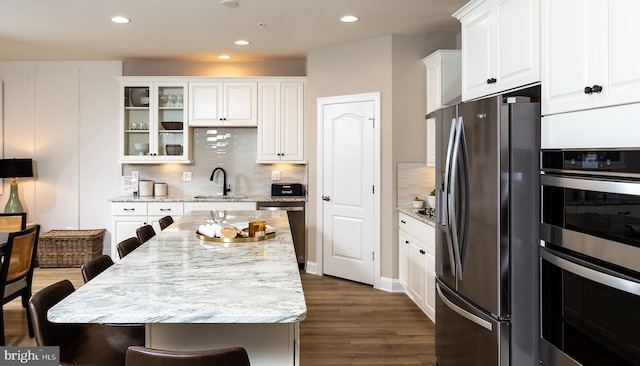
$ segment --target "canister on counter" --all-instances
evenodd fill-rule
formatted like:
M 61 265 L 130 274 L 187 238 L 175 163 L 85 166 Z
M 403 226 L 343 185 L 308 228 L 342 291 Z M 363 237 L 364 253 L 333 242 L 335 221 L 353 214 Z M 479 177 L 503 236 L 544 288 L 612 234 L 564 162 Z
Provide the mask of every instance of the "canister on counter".
M 155 196 L 167 196 L 168 190 L 168 188 L 167 183 L 155 183 L 154 186 L 154 192 Z
M 142 196 L 153 196 L 154 194 L 154 181 L 146 180 L 140 180 L 139 183 L 139 195 Z

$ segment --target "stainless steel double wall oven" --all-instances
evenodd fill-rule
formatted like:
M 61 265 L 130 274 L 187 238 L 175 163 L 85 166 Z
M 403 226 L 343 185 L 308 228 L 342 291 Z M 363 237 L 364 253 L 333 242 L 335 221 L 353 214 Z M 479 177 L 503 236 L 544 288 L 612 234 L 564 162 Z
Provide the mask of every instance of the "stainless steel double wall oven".
M 540 178 L 542 203 L 541 210 L 542 222 L 540 227 L 541 303 L 541 333 L 540 356 L 544 365 L 599 365 L 640 365 L 640 150 L 581 150 L 542 150 L 541 155 L 542 174 Z

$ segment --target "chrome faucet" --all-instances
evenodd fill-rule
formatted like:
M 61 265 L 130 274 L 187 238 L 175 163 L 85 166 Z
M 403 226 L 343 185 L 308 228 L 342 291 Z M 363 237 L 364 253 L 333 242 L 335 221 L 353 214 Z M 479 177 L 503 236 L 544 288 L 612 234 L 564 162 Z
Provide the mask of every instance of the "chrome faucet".
M 230 192 L 231 191 L 230 186 L 231 185 L 227 186 L 227 182 L 226 171 L 221 167 L 216 167 L 212 172 L 210 179 L 210 181 L 213 181 L 215 173 L 219 170 L 222 172 L 223 178 L 223 188 L 222 192 L 225 197 L 229 191 Z

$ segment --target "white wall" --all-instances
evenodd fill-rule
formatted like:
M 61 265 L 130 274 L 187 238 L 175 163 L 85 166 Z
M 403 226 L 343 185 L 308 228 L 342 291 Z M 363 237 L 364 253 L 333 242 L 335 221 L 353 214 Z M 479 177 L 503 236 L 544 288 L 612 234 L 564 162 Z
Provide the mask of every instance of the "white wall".
M 425 161 L 426 151 L 424 145 L 426 138 L 424 115 L 426 111 L 425 72 L 421 59 L 439 48 L 455 48 L 457 34 L 438 34 L 429 36 L 387 36 L 309 52 L 307 61 L 308 81 L 308 131 L 316 131 L 316 99 L 322 97 L 381 91 L 381 177 L 381 276 L 385 278 L 397 278 L 397 162 L 402 161 Z M 309 184 L 309 198 L 308 243 L 307 248 L 308 260 L 315 262 L 316 242 L 316 213 L 319 195 L 318 188 Z M 309 133 L 307 142 L 309 157 L 309 182 L 317 182 L 317 148 L 315 135 Z
M 43 232 L 55 229 L 77 229 L 110 228 L 110 212 L 107 200 L 118 193 L 120 168 L 117 162 L 118 126 L 118 84 L 115 77 L 122 74 L 122 62 L 0 62 L 0 80 L 4 80 L 4 157 L 30 157 L 35 160 L 37 178 L 20 180 L 20 191 L 23 204 L 28 212 L 28 219 L 42 225 Z M 3 207 L 8 197 L 4 193 L 0 202 Z M 7 180 L 4 191 L 8 193 Z M 110 240 L 108 234 L 105 243 Z

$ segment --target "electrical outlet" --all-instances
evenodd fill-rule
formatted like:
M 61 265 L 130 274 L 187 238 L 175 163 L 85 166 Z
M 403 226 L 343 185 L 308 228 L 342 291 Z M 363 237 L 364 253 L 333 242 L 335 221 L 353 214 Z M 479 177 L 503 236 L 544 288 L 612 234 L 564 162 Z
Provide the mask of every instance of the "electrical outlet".
M 280 179 L 280 171 L 271 171 L 271 180 L 274 181 L 279 181 Z
M 192 172 L 183 172 L 183 181 L 188 182 L 192 181 Z

